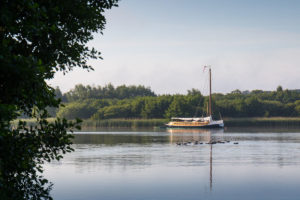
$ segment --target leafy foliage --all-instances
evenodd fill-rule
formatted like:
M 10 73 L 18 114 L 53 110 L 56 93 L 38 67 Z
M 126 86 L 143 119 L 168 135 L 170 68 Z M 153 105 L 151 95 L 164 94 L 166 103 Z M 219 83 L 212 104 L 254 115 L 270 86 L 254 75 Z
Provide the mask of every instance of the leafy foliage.
M 49 162 L 54 159 L 59 160 L 62 158 L 62 154 L 73 151 L 70 140 L 73 136 L 67 133 L 67 129 L 75 127 L 81 121 L 71 122 L 67 122 L 64 118 L 63 120 L 57 119 L 54 123 L 50 124 L 44 119 L 38 119 L 36 126 L 27 127 L 25 122 L 20 121 L 17 127 L 10 130 L 8 129 L 1 133 L 0 147 L 1 165 L 1 190 L 0 195 L 1 199 L 38 199 L 42 198 L 47 199 L 52 199 L 49 195 L 52 185 L 40 174 L 44 171 L 42 165 L 45 161 Z
M 105 97 L 102 90 L 97 90 L 101 95 L 94 94 L 93 97 L 97 96 L 99 99 L 90 99 L 88 95 L 82 95 L 82 98 L 75 98 L 77 101 L 71 101 L 71 97 L 65 104 L 65 107 L 61 107 L 57 114 L 60 117 L 66 117 L 70 119 L 77 117 L 96 119 L 129 118 L 159 118 L 182 117 L 205 116 L 207 113 L 208 98 L 201 95 L 200 91 L 193 89 L 188 91 L 186 95 L 157 95 L 149 89 L 148 96 L 139 96 L 139 93 L 135 93 L 129 90 L 128 93 L 121 96 L 113 95 Z M 220 113 L 225 117 L 267 117 L 282 116 L 291 117 L 300 116 L 300 91 L 284 90 L 277 89 L 276 91 L 264 91 L 258 90 L 242 92 L 237 90 L 227 94 L 213 94 L 212 102 L 213 106 L 213 114 L 215 118 L 219 118 Z M 91 86 L 84 86 L 81 93 L 84 94 Z M 111 95 L 115 90 L 111 84 L 109 92 Z M 69 92 L 62 95 L 66 96 Z M 106 85 L 104 88 L 108 88 Z M 127 98 L 122 97 L 127 96 Z
M 62 1 L 54 0 L 43 1 L 31 0 L 16 0 L 12 1 L 0 0 L 0 132 L 0 199 L 51 199 L 49 192 L 52 186 L 41 175 L 43 162 L 62 158 L 61 154 L 72 150 L 70 146 L 70 136 L 66 131 L 78 127 L 79 121 L 73 122 L 57 119 L 53 125 L 44 120 L 48 116 L 46 111 L 59 106 L 60 100 L 55 97 L 55 93 L 59 96 L 58 91 L 48 86 L 46 80 L 53 78 L 56 71 L 61 71 L 65 73 L 76 67 L 92 70 L 91 66 L 87 65 L 87 60 L 91 58 L 99 58 L 101 53 L 85 44 L 93 38 L 93 32 L 102 32 L 106 23 L 103 13 L 117 4 L 118 0 L 84 0 L 76 1 L 66 0 Z M 21 115 L 37 118 L 38 126 L 29 127 L 21 121 L 17 127 L 11 127 L 11 121 Z M 52 112 L 56 112 L 55 108 Z
M 69 102 L 87 99 L 87 98 L 98 99 L 115 99 L 113 98 L 120 99 L 133 98 L 139 96 L 155 96 L 154 92 L 149 88 L 140 85 L 138 86 L 133 86 L 135 85 L 130 86 L 122 85 L 115 88 L 112 84 L 109 84 L 103 87 L 100 86 L 96 87 L 89 86 L 84 86 L 81 84 L 75 86 L 75 88 L 66 93 L 62 96 L 63 102 Z

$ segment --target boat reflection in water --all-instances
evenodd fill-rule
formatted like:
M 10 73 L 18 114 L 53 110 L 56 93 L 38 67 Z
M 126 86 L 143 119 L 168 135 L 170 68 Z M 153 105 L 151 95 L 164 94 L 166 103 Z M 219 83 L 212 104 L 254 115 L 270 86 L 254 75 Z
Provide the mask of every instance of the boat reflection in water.
M 224 129 L 188 129 L 182 128 L 184 129 L 179 129 L 175 128 L 177 129 L 167 129 L 167 132 L 170 133 L 170 143 L 181 143 L 179 142 L 185 143 L 192 142 L 190 143 L 203 142 L 215 142 L 224 140 L 224 135 L 223 137 L 224 131 Z
M 212 169 L 213 161 L 213 145 L 217 143 L 224 143 L 224 136 L 223 138 L 224 129 L 167 129 L 167 132 L 170 133 L 170 143 L 175 143 L 178 145 L 210 145 L 210 149 L 209 154 L 210 154 L 209 159 L 210 166 L 209 167 L 209 174 L 210 190 L 212 190 L 213 182 L 213 167 Z

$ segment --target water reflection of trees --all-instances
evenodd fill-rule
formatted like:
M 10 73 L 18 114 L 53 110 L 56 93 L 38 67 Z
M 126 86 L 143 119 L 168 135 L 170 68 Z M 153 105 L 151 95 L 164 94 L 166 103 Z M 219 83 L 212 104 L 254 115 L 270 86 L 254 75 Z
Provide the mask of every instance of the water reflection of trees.
M 95 144 L 112 145 L 110 146 L 130 143 L 135 144 L 139 144 L 144 145 L 142 144 L 159 143 L 174 143 L 178 142 L 199 141 L 208 142 L 211 140 L 220 140 L 225 139 L 223 135 L 224 131 L 221 129 L 212 130 L 206 129 L 168 129 L 165 131 L 169 134 L 161 133 L 156 133 L 158 134 L 153 133 L 145 134 L 141 133 L 133 134 L 75 134 L 74 141 L 72 141 L 76 144 Z
M 95 155 L 83 157 L 76 157 L 74 161 L 74 163 L 79 173 L 80 172 L 85 172 L 85 170 L 93 170 L 97 169 L 102 170 L 103 168 L 109 171 L 116 169 L 120 169 L 125 172 L 128 168 L 133 169 L 143 169 L 147 167 L 152 165 L 151 160 L 151 155 L 149 155 L 145 153 L 136 154 L 116 153 L 117 154 L 103 155 Z M 82 164 L 85 163 L 84 165 Z
M 111 134 L 93 134 L 75 135 L 75 142 L 82 147 L 82 144 L 100 144 L 112 149 L 120 149 L 111 153 L 95 155 L 86 157 L 77 157 L 75 162 L 84 163 L 90 163 L 91 167 L 103 167 L 111 169 L 121 169 L 126 170 L 129 168 L 146 168 L 154 164 L 162 163 L 168 163 L 167 166 L 183 166 L 187 167 L 192 166 L 210 166 L 206 168 L 209 175 L 210 188 L 213 188 L 213 164 L 231 163 L 235 165 L 255 165 L 278 164 L 279 166 L 292 165 L 299 163 L 299 159 L 296 158 L 297 149 L 292 149 L 296 146 L 292 143 L 299 143 L 299 137 L 291 133 L 248 133 L 226 133 L 222 130 L 188 129 L 169 129 L 165 132 L 157 133 Z M 186 143 L 190 142 L 194 144 L 196 141 L 204 143 L 200 147 L 181 147 L 176 145 L 176 143 Z M 213 145 L 208 143 L 211 141 L 227 141 L 228 139 L 231 143 Z M 166 150 L 174 154 L 163 154 L 162 146 L 167 148 Z M 243 141 L 244 145 L 234 145 L 233 141 Z M 229 152 L 225 154 L 221 153 L 223 150 Z M 285 151 L 289 149 L 289 153 Z
M 133 134 L 125 134 L 127 135 L 121 134 L 75 134 L 74 143 L 77 144 L 94 144 L 115 145 L 130 143 L 137 144 L 158 143 L 167 143 L 169 138 L 165 136 L 167 135 L 157 135 L 153 136 L 153 135 Z

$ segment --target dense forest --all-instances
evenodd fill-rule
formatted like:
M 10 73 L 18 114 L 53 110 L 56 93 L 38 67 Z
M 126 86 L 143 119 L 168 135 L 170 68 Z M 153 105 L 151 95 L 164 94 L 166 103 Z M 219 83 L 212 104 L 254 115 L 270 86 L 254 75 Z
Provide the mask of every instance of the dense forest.
M 208 97 L 202 95 L 200 91 L 196 89 L 188 90 L 186 95 L 181 94 L 165 95 L 156 95 L 150 88 L 142 86 L 129 86 L 123 85 L 116 87 L 110 84 L 103 87 L 84 86 L 80 84 L 75 86 L 76 87 L 63 95 L 59 88 L 55 88 L 56 97 L 61 99 L 63 106 L 57 109 L 48 108 L 50 115 L 70 119 L 78 118 L 99 120 L 103 119 L 124 118 L 143 118 L 147 119 L 154 118 L 187 117 L 195 117 L 207 115 Z M 213 114 L 214 118 L 227 117 L 273 117 L 278 116 L 285 117 L 293 117 L 300 116 L 300 90 L 284 90 L 279 85 L 275 91 L 264 91 L 260 90 L 246 91 L 242 92 L 238 90 L 233 91 L 227 94 L 216 93 L 212 94 Z

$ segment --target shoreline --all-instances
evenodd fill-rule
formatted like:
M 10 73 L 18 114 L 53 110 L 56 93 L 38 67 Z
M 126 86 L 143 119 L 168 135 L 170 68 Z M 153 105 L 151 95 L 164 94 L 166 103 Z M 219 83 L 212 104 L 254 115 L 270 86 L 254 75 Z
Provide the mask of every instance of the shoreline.
M 268 128 L 266 127 L 274 128 L 278 127 L 279 128 L 300 128 L 300 117 L 272 117 L 268 118 L 264 117 L 248 117 L 246 118 L 224 118 L 225 128 L 240 127 L 261 127 Z M 165 126 L 163 125 L 169 121 L 168 119 L 109 119 L 105 120 L 83 120 L 82 127 L 83 129 L 90 128 L 151 128 Z
M 280 128 L 300 128 L 300 117 L 268 117 L 270 118 L 264 117 L 248 117 L 246 118 L 224 118 L 225 128 L 244 127 L 249 127 Z M 84 120 L 81 125 L 82 129 L 88 129 L 109 128 L 150 128 L 161 127 L 170 120 L 168 119 L 144 119 L 140 118 L 130 119 L 125 119 L 122 118 L 118 119 L 93 120 L 88 119 Z M 34 125 L 35 121 L 34 119 L 18 119 L 21 120 L 26 121 L 29 126 Z M 48 118 L 49 122 L 53 122 L 55 118 Z M 18 120 L 12 122 L 13 127 L 16 125 Z

